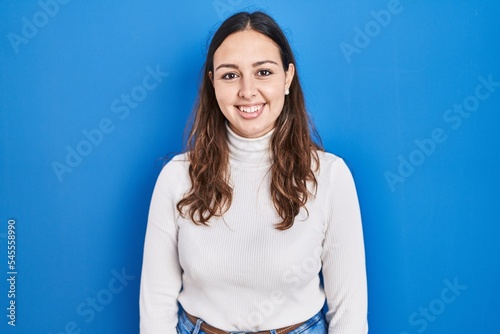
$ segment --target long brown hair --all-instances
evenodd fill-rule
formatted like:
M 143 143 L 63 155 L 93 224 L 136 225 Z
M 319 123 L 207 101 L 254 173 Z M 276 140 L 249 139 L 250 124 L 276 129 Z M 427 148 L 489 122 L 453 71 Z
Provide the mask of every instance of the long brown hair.
M 194 223 L 207 225 L 211 217 L 220 217 L 231 207 L 232 197 L 232 189 L 229 183 L 229 150 L 227 140 L 226 120 L 218 105 L 209 73 L 213 71 L 213 57 L 215 52 L 226 38 L 233 33 L 245 30 L 253 30 L 266 36 L 275 42 L 279 48 L 284 70 L 287 71 L 290 63 L 297 65 L 292 50 L 282 30 L 270 16 L 261 12 L 240 12 L 232 16 L 222 23 L 212 38 L 203 69 L 203 76 L 197 102 L 194 111 L 194 117 L 187 143 L 188 158 L 190 163 L 189 174 L 192 186 L 183 199 L 177 203 L 177 209 L 183 217 L 188 216 Z M 313 195 L 307 187 L 310 182 L 315 190 L 317 183 L 313 169 L 320 167 L 317 150 L 323 150 L 320 139 L 306 111 L 304 97 L 296 69 L 282 112 L 276 121 L 276 125 L 270 141 L 270 148 L 273 160 L 270 170 L 271 179 L 270 190 L 273 203 L 282 221 L 274 226 L 281 231 L 291 227 L 301 208 L 306 206 L 308 198 Z

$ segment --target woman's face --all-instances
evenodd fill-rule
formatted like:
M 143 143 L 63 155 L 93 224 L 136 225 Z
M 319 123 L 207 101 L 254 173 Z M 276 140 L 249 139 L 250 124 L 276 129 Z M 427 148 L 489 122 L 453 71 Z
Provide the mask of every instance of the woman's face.
M 288 71 L 284 71 L 278 46 L 267 36 L 252 30 L 247 30 L 230 34 L 215 52 L 214 57 L 214 72 L 210 73 L 219 107 L 228 121 L 232 130 L 240 136 L 251 138 L 260 137 L 273 129 L 277 119 L 282 111 L 285 99 L 285 91 L 289 88 L 293 78 L 295 69 L 293 64 L 289 64 Z

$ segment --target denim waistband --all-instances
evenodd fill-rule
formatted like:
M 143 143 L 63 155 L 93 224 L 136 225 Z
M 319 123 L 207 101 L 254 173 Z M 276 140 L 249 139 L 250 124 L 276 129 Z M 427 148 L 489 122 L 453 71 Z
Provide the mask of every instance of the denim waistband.
M 305 323 L 293 330 L 287 333 L 290 334 L 300 334 L 298 333 L 306 334 L 313 326 L 318 327 L 319 331 L 315 329 L 313 332 L 315 333 L 326 333 L 326 322 L 324 314 L 321 310 L 309 319 L 305 321 Z M 187 329 L 189 334 L 198 334 L 202 333 L 209 334 L 202 331 L 200 327 L 204 320 L 199 319 L 196 324 L 192 323 L 188 318 L 184 310 L 181 308 L 179 316 L 179 325 L 183 325 L 184 328 Z M 227 333 L 236 334 L 250 334 L 255 332 L 234 331 L 230 331 Z M 276 329 L 269 329 L 270 334 L 276 334 Z M 180 330 L 177 331 L 181 334 L 188 334 Z M 324 326 L 318 326 L 320 321 Z

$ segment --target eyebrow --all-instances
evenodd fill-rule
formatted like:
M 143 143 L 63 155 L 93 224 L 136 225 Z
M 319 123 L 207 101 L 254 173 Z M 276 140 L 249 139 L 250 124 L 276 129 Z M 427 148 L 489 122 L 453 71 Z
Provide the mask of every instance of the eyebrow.
M 253 67 L 257 67 L 267 63 L 278 65 L 278 63 L 274 61 L 270 60 L 262 60 L 264 61 L 259 61 L 252 64 Z M 221 68 L 231 68 L 236 69 L 240 68 L 237 65 L 233 64 L 221 64 L 214 70 L 216 71 Z

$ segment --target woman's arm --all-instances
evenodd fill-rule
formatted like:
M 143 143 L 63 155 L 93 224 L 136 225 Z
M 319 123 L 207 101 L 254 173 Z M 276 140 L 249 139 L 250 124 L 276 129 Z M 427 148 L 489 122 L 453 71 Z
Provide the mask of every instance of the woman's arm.
M 176 162 L 170 162 L 163 169 L 158 178 L 152 197 L 145 240 L 141 281 L 140 292 L 140 334 L 176 334 L 177 316 L 178 308 L 177 300 L 181 287 L 181 277 L 182 271 L 179 264 L 177 246 L 177 227 L 175 221 L 176 216 L 175 185 L 179 185 L 179 171 L 174 170 L 182 163 Z
M 325 292 L 327 296 L 328 311 L 326 317 L 329 322 L 329 334 L 364 334 L 368 333 L 367 314 L 367 287 L 363 236 L 360 211 L 354 182 L 351 173 L 342 159 L 338 158 L 333 164 L 332 173 L 330 177 L 329 193 L 326 204 L 329 210 L 328 215 L 329 219 L 326 231 L 322 257 Z

